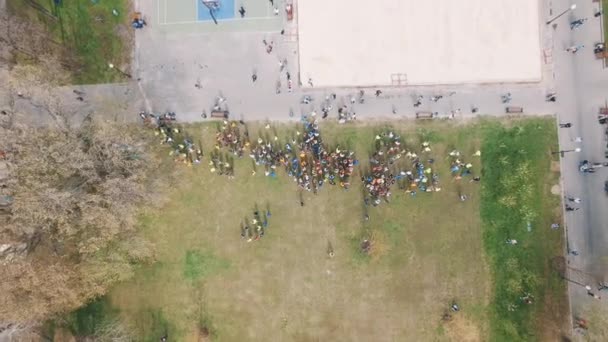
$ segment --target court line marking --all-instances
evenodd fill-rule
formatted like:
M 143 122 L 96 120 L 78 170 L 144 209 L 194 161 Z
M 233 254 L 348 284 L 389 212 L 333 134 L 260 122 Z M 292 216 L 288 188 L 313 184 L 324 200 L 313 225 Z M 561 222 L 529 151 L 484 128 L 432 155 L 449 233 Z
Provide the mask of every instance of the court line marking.
M 276 20 L 276 19 L 275 15 L 271 17 L 254 17 L 244 18 L 222 19 L 218 19 L 218 23 L 232 21 L 237 21 L 258 20 Z M 198 21 L 187 21 L 167 22 L 159 24 L 161 25 L 175 25 L 184 24 L 205 23 L 209 23 L 209 22 L 213 23 L 213 20 L 204 20 Z
M 157 13 L 156 20 L 157 24 L 161 25 L 160 17 L 161 19 L 160 12 L 160 1 L 162 0 L 156 0 L 157 6 L 156 5 L 157 9 Z
M 199 12 L 199 0 L 193 0 L 195 3 L 195 9 L 196 17 L 198 20 Z

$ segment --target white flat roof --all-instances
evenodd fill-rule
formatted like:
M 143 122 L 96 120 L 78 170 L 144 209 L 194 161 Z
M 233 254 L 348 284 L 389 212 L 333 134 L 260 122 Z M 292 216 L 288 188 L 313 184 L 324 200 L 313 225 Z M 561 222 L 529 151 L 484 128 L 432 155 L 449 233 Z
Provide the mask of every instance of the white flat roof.
M 315 87 L 346 86 L 375 86 L 390 85 L 399 78 L 411 85 L 539 81 L 541 77 L 541 63 L 539 13 L 539 4 L 536 0 L 310 0 L 299 0 L 297 6 L 299 38 L 300 70 L 303 85 L 307 86 L 307 78 L 312 78 Z

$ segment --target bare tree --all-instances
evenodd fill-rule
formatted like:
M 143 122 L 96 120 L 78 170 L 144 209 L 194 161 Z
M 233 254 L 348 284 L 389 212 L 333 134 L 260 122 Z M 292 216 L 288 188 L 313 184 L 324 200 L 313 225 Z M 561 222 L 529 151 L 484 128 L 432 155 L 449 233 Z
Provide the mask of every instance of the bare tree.
M 18 16 L 10 14 L 5 11 L 0 10 L 0 45 L 14 56 L 17 55 L 27 58 L 36 63 L 44 61 L 44 57 L 48 55 L 52 55 L 56 57 L 59 63 L 65 68 L 71 69 L 78 68 L 74 53 L 66 48 L 61 42 L 55 40 L 46 28 L 39 22 Z M 11 61 L 5 55 L 4 60 Z
M 74 309 L 94 296 L 102 295 L 112 283 L 131 277 L 133 262 L 149 262 L 154 256 L 151 244 L 139 237 L 136 228 L 136 217 L 141 206 L 158 203 L 156 170 L 159 162 L 147 148 L 150 144 L 148 132 L 132 127 L 120 126 L 114 123 L 89 119 L 81 127 L 47 128 L 16 128 L 4 131 L 0 138 L 0 150 L 5 151 L 5 158 L 12 165 L 10 179 L 7 188 L 14 200 L 10 208 L 10 214 L 6 223 L 0 222 L 0 244 L 23 245 L 22 253 L 12 253 L 10 260 L 4 259 L 3 274 L 0 285 L 0 321 L 21 322 L 31 319 L 41 319 L 51 313 Z
M 4 323 L 0 322 L 0 341 L 5 341 L 9 342 L 14 341 L 23 341 L 28 340 L 35 335 L 34 331 L 35 327 L 28 324 L 16 323 Z
M 134 340 L 128 328 L 118 319 L 110 319 L 112 320 L 107 320 L 101 323 L 94 336 L 95 341 L 104 342 L 129 342 Z

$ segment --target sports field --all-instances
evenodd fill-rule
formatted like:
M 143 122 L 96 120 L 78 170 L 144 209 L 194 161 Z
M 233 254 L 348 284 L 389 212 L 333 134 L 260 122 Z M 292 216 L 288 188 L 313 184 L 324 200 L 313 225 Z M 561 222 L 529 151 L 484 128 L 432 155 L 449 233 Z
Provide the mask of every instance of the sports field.
M 307 0 L 298 2 L 298 12 L 300 68 L 302 79 L 312 78 L 316 87 L 450 84 L 501 82 L 522 82 L 539 81 L 541 77 L 539 2 L 535 0 L 471 0 L 463 2 L 447 0 L 356 1 L 348 0 Z
M 273 8 L 268 1 L 264 1 L 244 0 L 240 1 L 232 0 L 217 0 L 217 7 L 212 6 L 212 10 L 201 0 L 154 0 L 156 4 L 156 9 L 155 13 L 149 13 L 156 17 L 159 24 L 164 25 L 173 25 L 197 23 L 205 23 L 213 21 L 211 11 L 215 19 L 224 24 L 233 21 L 245 21 L 271 19 L 275 18 Z M 239 10 L 241 6 L 245 9 L 245 15 L 241 17 Z M 277 6 L 280 2 L 277 0 Z

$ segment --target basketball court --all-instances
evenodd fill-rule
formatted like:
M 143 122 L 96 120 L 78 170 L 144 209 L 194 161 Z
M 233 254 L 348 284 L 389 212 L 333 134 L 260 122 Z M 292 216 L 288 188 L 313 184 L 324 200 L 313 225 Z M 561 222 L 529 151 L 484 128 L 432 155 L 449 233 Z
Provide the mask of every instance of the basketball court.
M 537 82 L 542 78 L 540 39 L 539 2 L 535 0 L 381 0 L 372 2 L 361 0 L 298 0 L 300 72 L 303 80 L 312 79 L 315 87 L 415 85 L 515 82 Z
M 202 23 L 200 24 L 213 23 L 213 16 L 218 22 L 218 24 L 239 21 L 272 20 L 279 20 L 274 14 L 269 1 L 265 0 L 238 0 L 238 5 L 236 0 L 156 0 L 156 16 L 160 25 L 172 25 Z M 241 4 L 245 9 L 245 17 L 241 18 L 239 11 Z

